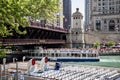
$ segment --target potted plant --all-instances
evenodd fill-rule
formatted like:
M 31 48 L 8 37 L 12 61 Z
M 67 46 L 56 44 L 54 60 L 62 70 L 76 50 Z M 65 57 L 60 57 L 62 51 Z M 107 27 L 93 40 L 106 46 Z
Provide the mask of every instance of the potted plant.
M 93 45 L 97 50 L 99 46 L 100 48 L 100 42 L 97 41 L 93 43 Z
M 115 42 L 113 41 L 108 41 L 108 46 L 109 48 L 114 45 L 115 45 Z

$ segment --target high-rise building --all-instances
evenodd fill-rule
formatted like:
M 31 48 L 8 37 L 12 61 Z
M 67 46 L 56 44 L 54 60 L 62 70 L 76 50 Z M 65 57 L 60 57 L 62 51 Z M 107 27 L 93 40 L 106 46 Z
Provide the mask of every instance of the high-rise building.
M 52 26 L 56 27 L 63 28 L 63 0 L 58 0 L 61 4 L 58 5 L 59 8 L 60 6 L 60 10 L 56 15 L 55 13 L 56 19 L 57 20 L 50 19 L 52 20 L 48 19 L 46 22 L 46 25 Z
M 63 0 L 63 13 L 64 17 L 63 22 L 63 27 L 67 29 L 69 29 L 71 26 L 71 0 Z
M 92 29 L 94 30 L 105 31 L 114 31 L 118 30 L 119 32 L 120 28 L 120 0 L 88 0 L 90 1 L 86 0 L 86 6 L 85 10 L 86 8 L 85 12 L 86 10 L 87 12 L 86 11 L 87 15 L 90 14 L 88 15 L 90 16 L 86 16 L 86 22 L 88 21 L 89 23 L 87 24 L 90 24 Z M 89 11 L 88 9 L 87 11 L 88 7 L 89 5 Z
M 85 31 L 89 26 L 90 16 L 89 12 L 90 14 L 90 6 L 89 8 L 90 4 L 90 0 L 85 0 Z
M 62 4 L 59 4 L 59 6 L 61 9 L 56 16 L 57 18 L 56 24 L 57 22 L 57 24 L 55 25 L 61 28 L 63 28 L 63 0 L 57 0 Z

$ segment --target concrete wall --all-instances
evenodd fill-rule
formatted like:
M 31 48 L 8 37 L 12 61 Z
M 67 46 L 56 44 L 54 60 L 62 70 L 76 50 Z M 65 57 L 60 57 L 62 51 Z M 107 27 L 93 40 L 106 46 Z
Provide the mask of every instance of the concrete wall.
M 109 41 L 113 41 L 118 44 L 119 42 L 120 44 L 120 33 L 112 32 L 101 32 L 95 31 L 97 32 L 85 32 L 85 43 L 92 44 L 96 41 L 99 41 L 101 43 L 107 43 Z

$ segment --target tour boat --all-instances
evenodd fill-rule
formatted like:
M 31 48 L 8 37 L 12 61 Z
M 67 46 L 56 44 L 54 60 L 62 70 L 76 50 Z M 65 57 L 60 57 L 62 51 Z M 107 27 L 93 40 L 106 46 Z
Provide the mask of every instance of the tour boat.
M 54 60 L 58 62 L 90 62 L 99 61 L 100 59 L 99 60 L 99 55 L 98 50 L 94 49 L 65 49 L 67 48 L 63 49 L 64 48 L 60 49 L 44 49 L 40 48 L 42 49 L 36 49 L 32 52 L 29 54 L 30 55 L 26 57 L 29 58 L 34 58 L 38 60 L 40 60 L 44 57 L 47 56 L 49 61 L 53 61 Z

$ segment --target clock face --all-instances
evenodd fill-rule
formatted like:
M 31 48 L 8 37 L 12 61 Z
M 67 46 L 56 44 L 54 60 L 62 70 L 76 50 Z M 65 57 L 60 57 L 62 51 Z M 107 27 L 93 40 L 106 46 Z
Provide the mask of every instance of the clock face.
M 75 24 L 78 25 L 78 23 Z

